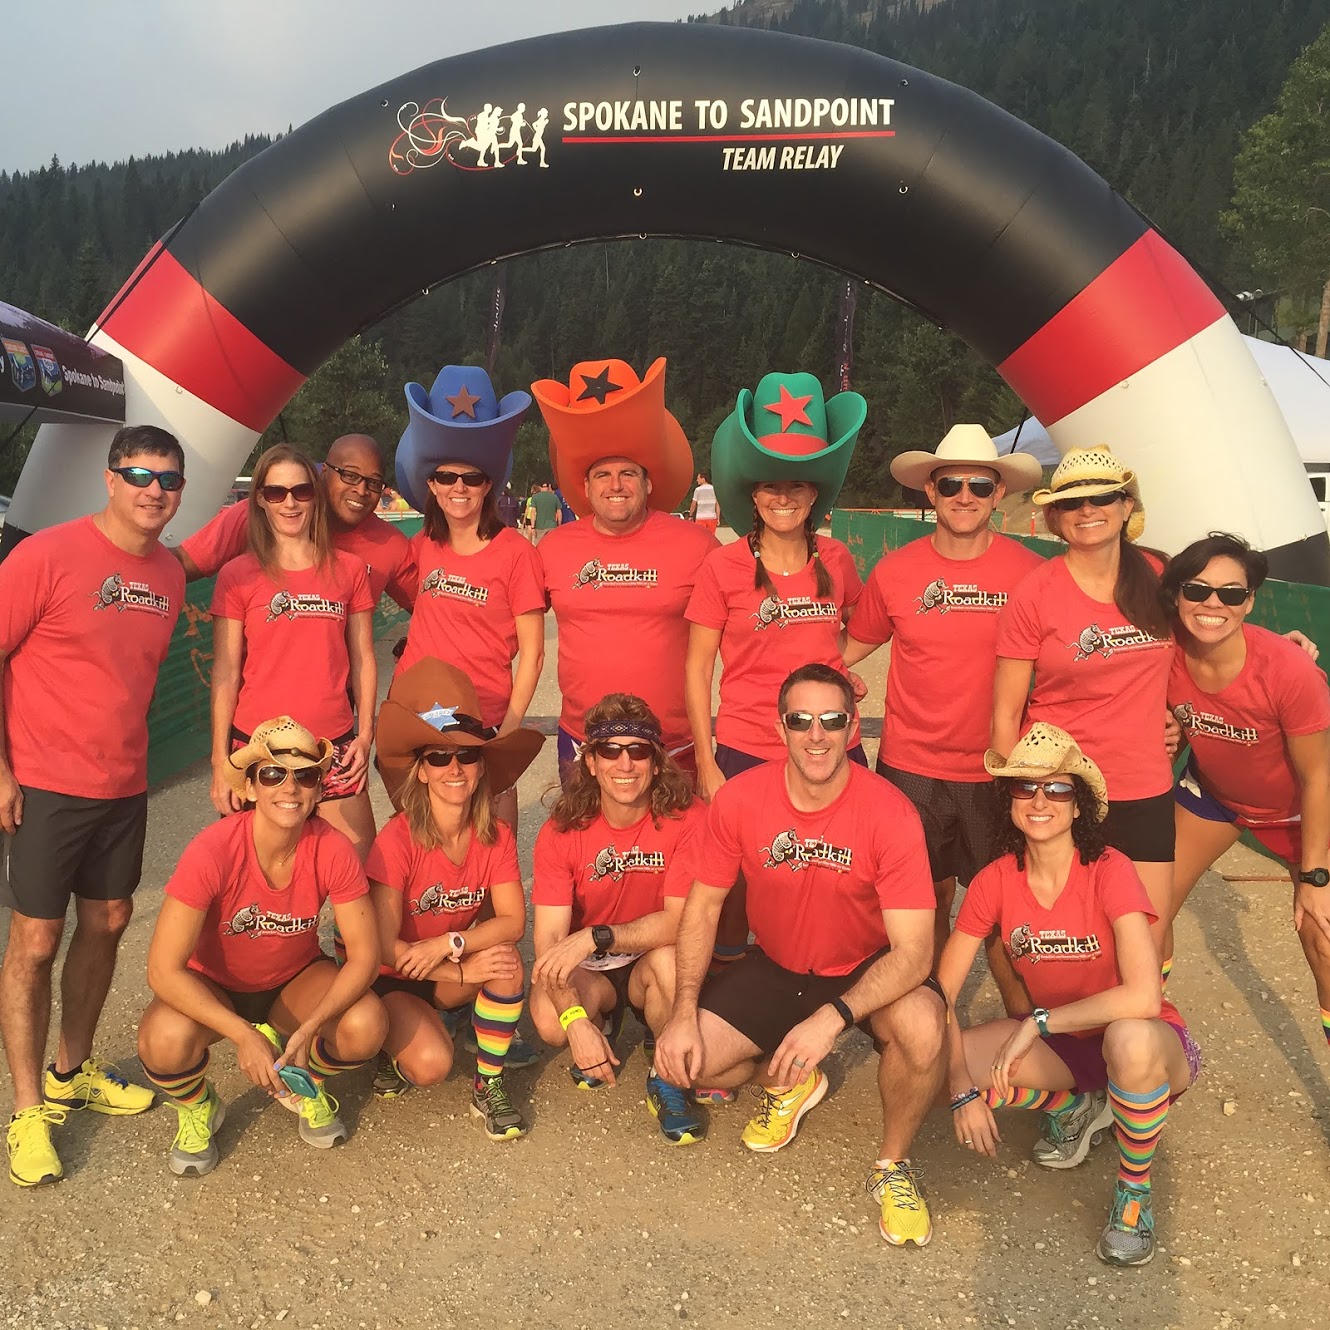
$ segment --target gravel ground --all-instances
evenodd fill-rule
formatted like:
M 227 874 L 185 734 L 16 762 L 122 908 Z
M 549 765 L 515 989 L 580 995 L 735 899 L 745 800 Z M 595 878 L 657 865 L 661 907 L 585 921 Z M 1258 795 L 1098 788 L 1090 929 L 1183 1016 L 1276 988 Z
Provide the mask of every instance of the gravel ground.
M 1178 961 L 1169 989 L 1205 1050 L 1206 1072 L 1172 1115 L 1155 1171 L 1159 1249 L 1152 1266 L 1111 1271 L 1093 1256 L 1116 1169 L 1110 1145 L 1073 1173 L 1049 1173 L 1027 1162 L 1036 1123 L 1024 1114 L 1003 1115 L 1004 1156 L 995 1166 L 958 1149 L 943 1113 L 930 1118 L 916 1146 L 936 1229 L 928 1249 L 891 1250 L 876 1233 L 876 1206 L 863 1189 L 879 1133 L 874 1059 L 862 1035 L 849 1036 L 827 1065 L 834 1090 L 787 1151 L 766 1158 L 739 1146 L 746 1102 L 711 1111 L 709 1140 L 693 1149 L 667 1149 L 644 1105 L 640 1033 L 630 1020 L 618 1090 L 581 1093 L 568 1080 L 565 1054 L 510 1076 L 532 1131 L 518 1143 L 490 1143 L 468 1112 L 468 1056 L 443 1085 L 387 1103 L 372 1099 L 366 1069 L 336 1082 L 351 1140 L 326 1155 L 301 1145 L 291 1116 L 250 1089 L 222 1044 L 212 1072 L 228 1108 L 218 1171 L 203 1180 L 176 1180 L 165 1167 L 175 1116 L 164 1106 L 131 1120 L 74 1114 L 56 1136 L 67 1174 L 61 1185 L 29 1190 L 0 1186 L 0 1326 L 32 1328 L 230 1327 L 605 1326 L 796 1319 L 813 1325 L 1094 1327 L 1322 1325 L 1330 1257 L 1329 1089 L 1312 985 L 1292 930 L 1287 882 L 1238 882 L 1208 874 L 1178 926 Z M 187 841 L 210 817 L 202 768 L 154 791 L 144 881 L 101 1028 L 99 1051 L 136 1076 L 135 1027 L 147 998 L 144 961 L 162 886 Z M 523 782 L 521 849 L 525 869 L 555 763 L 552 740 Z M 1239 848 L 1220 865 L 1231 876 L 1275 875 L 1275 865 Z M 975 1017 L 999 1014 L 991 984 L 975 979 L 963 1003 Z M 531 714 L 556 715 L 551 624 L 547 675 Z M 879 715 L 883 662 L 874 656 L 865 669 Z

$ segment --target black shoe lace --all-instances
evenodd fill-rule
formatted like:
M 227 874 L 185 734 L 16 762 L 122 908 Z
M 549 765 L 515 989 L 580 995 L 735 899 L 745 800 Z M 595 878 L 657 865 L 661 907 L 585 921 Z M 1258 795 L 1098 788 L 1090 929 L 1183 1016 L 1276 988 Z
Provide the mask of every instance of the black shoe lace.
M 890 1191 L 894 1205 L 898 1208 L 916 1211 L 921 1207 L 917 1186 L 919 1171 L 902 1163 L 886 1168 L 875 1168 L 870 1174 L 866 1184 L 866 1192 L 877 1197 L 883 1185 Z
M 778 1106 L 778 1097 L 762 1086 L 753 1086 L 752 1091 L 759 1101 L 756 1120 L 762 1129 L 769 1129 L 772 1117 Z

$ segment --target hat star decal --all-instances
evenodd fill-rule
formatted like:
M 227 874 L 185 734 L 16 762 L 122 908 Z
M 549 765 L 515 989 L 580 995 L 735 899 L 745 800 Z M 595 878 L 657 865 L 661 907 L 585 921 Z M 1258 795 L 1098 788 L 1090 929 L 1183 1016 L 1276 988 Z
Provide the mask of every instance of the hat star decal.
M 453 407 L 452 414 L 453 418 L 463 415 L 476 420 L 475 405 L 482 399 L 478 396 L 471 394 L 464 384 L 455 396 L 446 396 L 445 400 Z
M 607 365 L 600 373 L 594 376 L 581 375 L 584 383 L 584 390 L 575 400 L 584 401 L 594 398 L 599 405 L 603 406 L 609 394 L 623 390 L 623 385 L 614 384 L 609 380 L 610 370 Z
M 799 397 L 792 396 L 783 382 L 779 387 L 780 396 L 778 402 L 765 404 L 764 409 L 778 415 L 781 421 L 781 433 L 788 432 L 792 424 L 797 423 L 812 426 L 807 410 L 808 403 L 812 400 L 812 394 Z
M 421 713 L 417 713 L 420 719 L 435 729 L 441 731 L 446 729 L 458 727 L 460 723 L 456 718 L 457 706 L 445 707 L 436 701 L 431 708 Z

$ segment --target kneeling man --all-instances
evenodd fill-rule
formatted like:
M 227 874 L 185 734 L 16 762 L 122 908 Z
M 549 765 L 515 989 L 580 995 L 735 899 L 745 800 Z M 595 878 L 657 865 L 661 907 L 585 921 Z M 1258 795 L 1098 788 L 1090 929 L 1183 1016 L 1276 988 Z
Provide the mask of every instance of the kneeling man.
M 908 1159 L 912 1140 L 940 1090 L 945 1006 L 930 972 L 935 901 L 921 824 L 911 803 L 888 781 L 846 760 L 855 711 L 850 685 L 840 672 L 812 663 L 793 671 L 779 691 L 777 725 L 789 755 L 728 780 L 714 797 L 694 858 L 698 872 L 679 927 L 674 1015 L 659 1040 L 656 1062 L 661 1075 L 680 1084 L 736 1086 L 755 1079 L 760 1091 L 760 1110 L 743 1131 L 743 1143 L 752 1151 L 777 1151 L 792 1140 L 804 1115 L 825 1097 L 828 1083 L 820 1065 L 843 1032 L 858 1024 L 877 1045 L 884 1131 L 868 1188 L 881 1202 L 880 1231 L 892 1245 L 927 1244 L 933 1228 Z M 757 942 L 743 958 L 703 984 L 724 899 L 741 873 L 747 884 L 748 917 Z
M 586 743 L 536 842 L 533 884 L 535 966 L 532 972 L 531 1015 L 542 1038 L 550 1045 L 571 1047 L 573 1080 L 582 1089 L 615 1084 L 619 1061 L 613 1046 L 628 1005 L 652 1033 L 662 1029 L 673 1007 L 675 974 L 674 941 L 686 896 L 697 872 L 690 851 L 705 821 L 705 808 L 694 800 L 690 782 L 663 746 L 660 722 L 642 699 L 628 693 L 609 693 L 585 717 Z M 667 1142 L 681 1146 L 701 1139 L 701 1125 L 682 1089 L 649 1071 L 646 1100 Z

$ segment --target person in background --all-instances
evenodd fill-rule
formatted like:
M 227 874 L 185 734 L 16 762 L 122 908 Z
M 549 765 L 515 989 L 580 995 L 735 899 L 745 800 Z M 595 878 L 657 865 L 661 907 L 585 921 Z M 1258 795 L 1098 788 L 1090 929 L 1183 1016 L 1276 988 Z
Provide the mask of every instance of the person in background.
M 720 518 L 720 511 L 715 488 L 709 483 L 706 473 L 699 472 L 696 479 L 696 484 L 690 505 L 689 518 L 714 534 L 717 530 Z
M 507 483 L 504 487 L 496 502 L 499 517 L 505 527 L 516 530 L 519 526 L 519 519 L 521 511 L 521 504 L 512 491 L 511 483 Z
M 532 533 L 532 544 L 539 544 L 542 539 L 562 523 L 562 513 L 560 501 L 550 484 L 546 482 L 537 485 L 530 497 L 527 508 L 528 524 Z

